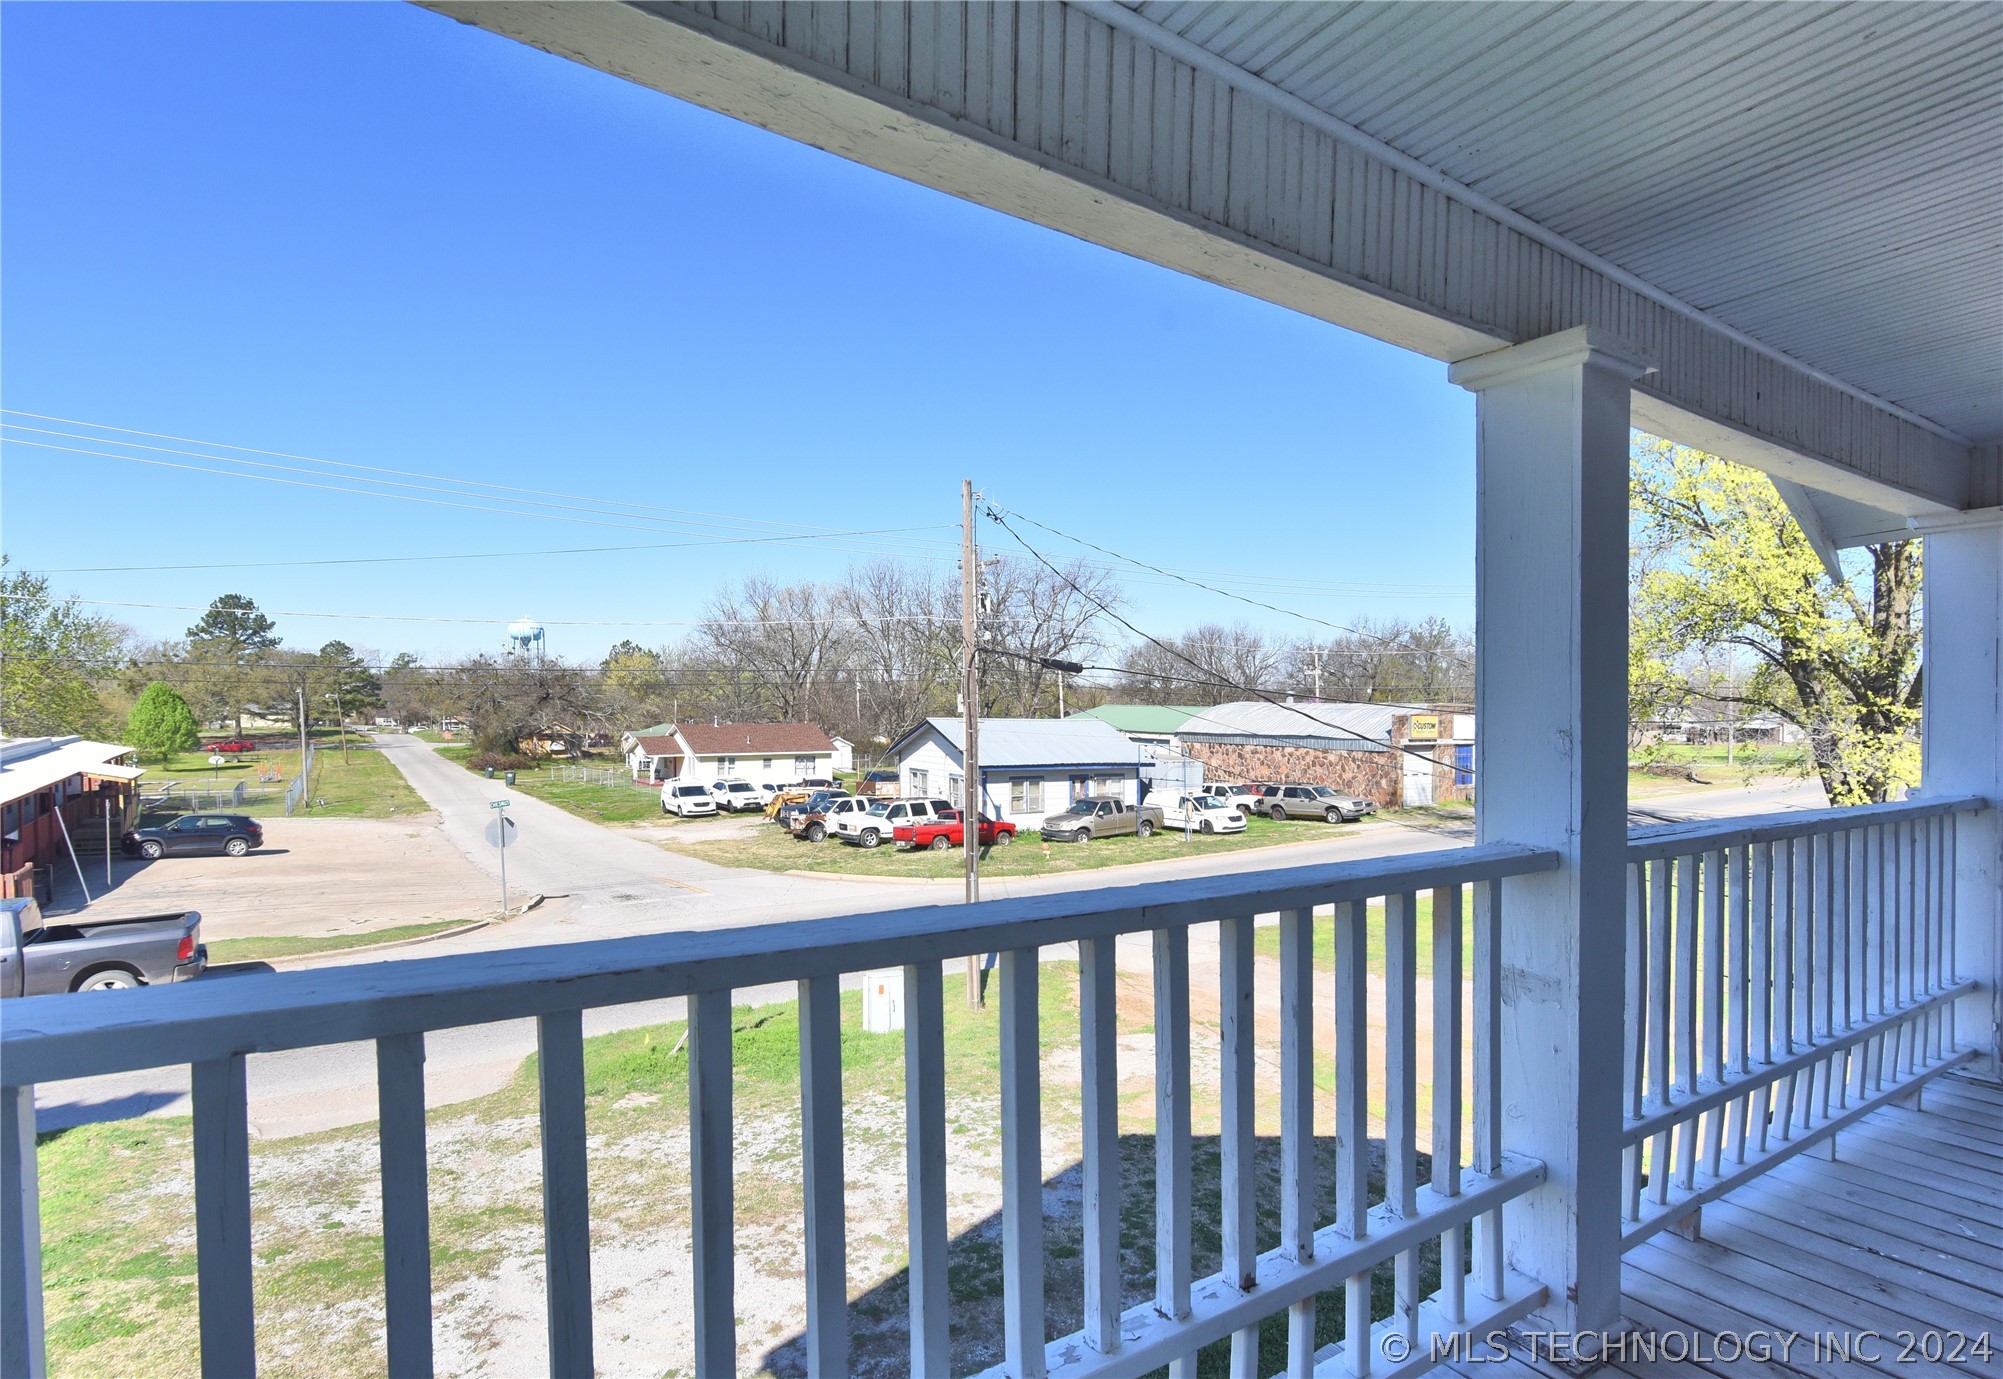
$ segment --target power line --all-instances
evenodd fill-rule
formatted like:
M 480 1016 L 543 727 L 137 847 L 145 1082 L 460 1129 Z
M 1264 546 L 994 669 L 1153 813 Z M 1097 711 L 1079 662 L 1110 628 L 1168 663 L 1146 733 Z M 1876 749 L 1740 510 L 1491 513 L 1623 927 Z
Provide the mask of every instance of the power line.
M 536 498 L 560 498 L 602 507 L 623 507 L 645 512 L 671 514 L 677 520 L 690 517 L 711 519 L 746 528 L 771 528 L 794 527 L 804 531 L 830 532 L 834 530 L 809 524 L 766 522 L 729 515 L 682 509 L 509 485 L 347 461 L 326 459 L 208 440 L 204 440 L 0 407 L 0 414 L 24 417 L 74 426 L 202 446 L 208 449 L 232 450 L 279 459 L 297 460 L 307 464 L 398 476 L 404 479 L 424 479 L 457 485 L 462 488 L 488 489 L 504 493 L 521 493 Z M 187 455 L 196 453 L 87 436 L 68 436 L 101 444 L 110 443 Z M 196 457 L 249 465 L 258 462 L 204 454 Z M 13 423 L 0 423 L 41 434 L 69 435 Z M 304 473 L 315 472 L 288 466 L 263 466 Z M 396 484 L 397 488 L 417 485 Z M 392 483 L 387 480 L 367 482 Z
M 1143 631 L 1077 583 L 1047 559 L 1014 530 L 994 505 L 988 504 L 987 515 L 1000 526 L 1034 559 L 1107 616 L 1137 637 L 1198 670 L 1213 675 L 1217 673 L 1174 647 L 1159 640 Z M 1229 682 L 1219 678 L 1213 684 L 1246 694 L 1312 722 L 1325 733 L 1334 726 L 1294 704 L 1282 701 L 1262 690 Z M 1429 754 L 1387 739 L 1375 738 L 1364 732 L 1344 729 L 1353 737 L 1439 765 L 1438 759 Z
M 186 459 L 203 459 L 222 465 L 247 465 L 305 475 L 311 478 L 345 480 L 350 483 L 321 484 L 234 469 L 219 469 L 122 453 L 62 445 L 15 436 L 0 437 L 10 443 L 200 473 L 278 483 L 361 496 L 371 496 L 508 515 L 539 517 L 635 530 L 660 530 L 664 524 L 680 528 L 713 528 L 723 523 L 724 529 L 769 532 L 790 528 L 832 539 L 845 533 L 808 524 L 770 522 L 725 515 L 510 485 L 341 460 L 331 460 L 217 441 L 211 441 L 0 407 L 0 414 L 149 438 L 179 442 L 345 470 L 359 471 L 346 474 L 239 458 L 33 427 L 19 422 L 0 422 L 0 426 L 97 445 L 107 444 L 179 455 Z M 1249 589 L 1290 591 L 1298 596 L 1319 597 L 1369 593 L 1382 597 L 1429 597 L 1458 596 L 1466 591 L 1454 585 L 1427 590 L 1362 583 L 1315 581 L 1245 574 L 1233 581 Z M 928 560 L 948 560 L 939 543 L 895 542 L 893 548 L 863 548 L 877 554 L 902 554 Z M 446 494 L 446 499 L 430 499 L 349 485 L 356 482 Z M 1128 561 L 1174 581 L 1193 584 L 1235 597 L 1227 591 L 1177 574 L 1174 570 Z M 453 489 L 363 477 L 372 474 L 396 475 L 401 479 L 419 479 L 454 485 Z M 539 512 L 532 509 L 555 507 L 564 511 L 592 513 L 599 518 L 638 519 L 626 521 L 565 517 L 559 512 Z M 873 534 L 888 535 L 939 529 L 932 527 L 889 529 Z M 452 502 L 452 498 L 490 500 L 486 502 Z M 495 507 L 494 502 L 516 503 L 516 507 Z M 646 513 L 670 514 L 658 519 L 645 517 Z M 548 503 L 543 499 L 567 499 L 570 503 Z M 508 498 L 507 494 L 526 494 L 526 499 Z
M 233 569 L 290 568 L 376 564 L 524 558 L 529 557 L 683 549 L 724 545 L 761 544 L 816 541 L 833 537 L 856 537 L 933 529 L 928 527 L 897 528 L 763 537 L 720 537 L 693 541 L 570 548 L 420 555 L 330 558 L 281 561 L 257 561 L 94 567 L 43 567 L 23 572 L 41 575 L 83 573 L 167 572 Z
M 1340 633 L 1396 646 L 1400 644 L 1398 639 L 1360 630 L 1239 594 L 1107 548 L 1050 526 L 1011 509 L 1003 508 L 989 500 L 989 515 L 999 522 L 998 512 L 1006 512 L 1022 521 L 1056 536 L 1113 558 L 1191 586 L 1259 608 L 1324 626 Z
M 503 515 L 635 531 L 658 532 L 669 529 L 658 523 L 612 521 L 472 503 L 350 487 L 274 475 L 258 474 L 84 448 L 6 436 L 0 438 L 9 444 L 107 458 L 143 465 L 277 484 L 286 486 Z M 918 559 L 942 559 L 916 550 L 875 547 L 849 547 L 875 554 L 899 555 Z M 799 538 L 827 539 L 840 533 L 798 533 Z
M 683 620 L 542 620 L 546 626 L 597 627 L 758 627 L 867 624 L 884 622 L 955 623 L 956 617 L 939 614 L 844 614 L 818 618 L 703 619 Z M 506 620 L 489 616 L 460 616 L 337 612 L 279 609 L 259 609 L 269 616 L 455 624 L 495 624 Z M 206 613 L 213 606 L 96 599 L 72 596 L 0 594 L 0 600 L 45 604 L 82 604 L 99 607 Z

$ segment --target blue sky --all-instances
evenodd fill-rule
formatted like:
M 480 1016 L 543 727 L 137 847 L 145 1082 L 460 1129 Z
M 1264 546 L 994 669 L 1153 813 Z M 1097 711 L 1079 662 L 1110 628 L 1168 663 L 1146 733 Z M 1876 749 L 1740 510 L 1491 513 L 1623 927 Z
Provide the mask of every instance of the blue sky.
M 17 565 L 36 568 L 317 560 L 658 543 L 806 529 L 895 533 L 830 540 L 469 561 L 51 574 L 58 590 L 117 603 L 199 605 L 225 590 L 248 593 L 279 617 L 287 641 L 449 654 L 498 645 L 504 623 L 525 611 L 546 620 L 555 652 L 593 659 L 622 635 L 650 645 L 678 637 L 721 583 L 749 574 L 825 579 L 874 550 L 952 554 L 963 475 L 1019 512 L 1162 566 L 1302 581 L 1272 601 L 1341 624 L 1360 614 L 1472 618 L 1473 406 L 1437 362 L 935 193 L 414 8 L 399 4 L 8 5 L 0 9 L 0 158 L 5 158 L 0 381 L 6 408 L 248 449 L 111 433 L 10 414 L 10 437 L 215 470 L 230 455 L 303 485 L 304 457 L 711 515 L 564 510 L 571 522 L 468 509 L 417 486 L 402 502 L 8 443 L 2 452 L 0 538 Z M 1157 635 L 1240 616 L 1289 636 L 1315 627 L 1185 588 L 1132 583 L 1130 617 Z M 145 635 L 177 635 L 195 616 L 172 608 L 106 608 Z M 1043 537 L 1051 555 L 1087 554 Z

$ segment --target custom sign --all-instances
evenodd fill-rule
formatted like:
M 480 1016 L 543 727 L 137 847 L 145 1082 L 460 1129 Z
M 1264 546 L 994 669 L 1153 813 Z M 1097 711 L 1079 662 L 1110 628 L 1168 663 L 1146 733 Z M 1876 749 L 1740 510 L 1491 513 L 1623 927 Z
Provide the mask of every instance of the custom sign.
M 1440 733 L 1440 716 L 1431 714 L 1409 716 L 1408 725 L 1408 736 L 1411 741 L 1427 741 L 1438 740 Z

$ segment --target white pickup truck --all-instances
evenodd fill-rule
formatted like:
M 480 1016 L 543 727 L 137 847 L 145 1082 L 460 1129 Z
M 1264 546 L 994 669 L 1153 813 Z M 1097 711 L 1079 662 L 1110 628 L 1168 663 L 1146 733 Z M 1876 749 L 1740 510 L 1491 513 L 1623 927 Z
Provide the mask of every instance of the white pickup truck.
M 873 800 L 866 809 L 840 814 L 832 818 L 834 837 L 867 849 L 892 840 L 895 828 L 901 824 L 911 825 L 928 821 L 941 812 L 951 812 L 955 807 L 944 798 Z

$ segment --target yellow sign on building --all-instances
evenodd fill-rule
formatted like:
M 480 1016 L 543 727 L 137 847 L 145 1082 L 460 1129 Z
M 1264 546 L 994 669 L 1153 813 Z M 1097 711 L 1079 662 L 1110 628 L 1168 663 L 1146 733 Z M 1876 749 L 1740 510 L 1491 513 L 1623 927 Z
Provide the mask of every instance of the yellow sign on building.
M 1430 740 L 1438 740 L 1440 723 L 1439 715 L 1413 715 L 1409 718 L 1408 738 L 1413 741 Z

